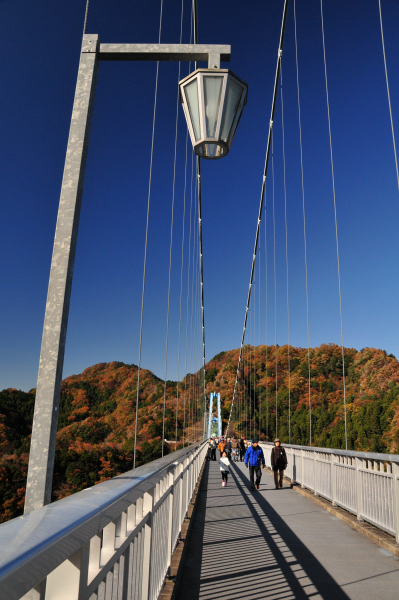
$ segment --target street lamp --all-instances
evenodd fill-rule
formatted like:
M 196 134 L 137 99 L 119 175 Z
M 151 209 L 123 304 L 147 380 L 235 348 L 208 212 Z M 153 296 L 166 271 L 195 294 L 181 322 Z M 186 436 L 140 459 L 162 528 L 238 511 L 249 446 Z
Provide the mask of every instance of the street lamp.
M 179 82 L 180 92 L 180 97 L 183 107 L 194 151 L 198 156 L 208 159 L 218 159 L 228 154 L 238 123 L 247 100 L 248 85 L 228 69 L 198 69 Z
M 82 44 L 74 104 L 69 135 L 56 229 L 47 300 L 40 358 L 25 501 L 25 514 L 51 502 L 54 459 L 65 346 L 72 281 L 84 180 L 99 63 L 103 61 L 208 61 L 209 70 L 204 72 L 223 78 L 223 85 L 218 87 L 220 81 L 200 82 L 201 89 L 206 88 L 208 121 L 217 120 L 217 126 L 208 128 L 212 135 L 210 139 L 216 149 L 206 148 L 201 152 L 226 155 L 242 109 L 243 94 L 238 101 L 239 89 L 235 87 L 230 91 L 230 77 L 240 88 L 245 84 L 227 71 L 219 71 L 221 61 L 230 61 L 230 45 L 190 44 L 115 44 L 101 43 L 98 34 L 84 34 Z M 212 110 L 212 101 L 216 98 L 217 107 Z M 221 135 L 221 141 L 214 139 L 213 135 Z M 222 116 L 225 120 L 220 128 Z M 220 109 L 226 103 L 226 109 Z

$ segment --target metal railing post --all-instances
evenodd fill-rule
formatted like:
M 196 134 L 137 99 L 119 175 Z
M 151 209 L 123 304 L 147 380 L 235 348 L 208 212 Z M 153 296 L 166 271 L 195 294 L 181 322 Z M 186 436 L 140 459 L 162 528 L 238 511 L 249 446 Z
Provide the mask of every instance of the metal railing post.
M 77 551 L 70 557 L 62 563 L 47 576 L 46 589 L 45 596 L 46 600 L 55 600 L 59 598 L 68 598 L 68 600 L 79 600 L 84 597 L 87 586 L 89 557 L 89 544 L 86 545 Z M 62 596 L 60 596 L 60 588 L 62 591 Z
M 335 457 L 332 453 L 330 458 L 331 462 L 331 477 L 332 497 L 332 505 L 336 507 L 336 468 L 334 463 L 335 459 Z
M 144 527 L 144 544 L 142 568 L 142 587 L 141 600 L 148 600 L 149 596 L 150 581 L 151 563 L 152 528 L 153 522 L 154 492 L 154 488 L 143 495 L 143 516 L 147 514 L 150 516 Z
M 399 543 L 399 464 L 392 461 L 393 492 L 394 512 L 394 523 L 396 542 Z
M 184 463 L 179 465 L 178 469 L 179 483 L 178 482 L 180 494 L 179 495 L 179 509 L 178 513 L 179 525 L 179 537 L 180 539 L 181 529 L 183 518 L 182 510 L 183 504 L 183 488 L 184 490 L 183 481 L 183 477 Z
M 292 460 L 292 481 L 295 482 L 297 481 L 297 466 L 296 468 L 297 455 L 295 449 L 293 449 L 291 460 Z
M 300 485 L 301 483 L 301 488 L 305 488 L 304 481 L 304 450 L 301 450 L 301 480 Z
M 171 564 L 172 552 L 172 545 L 173 523 L 173 515 L 175 496 L 174 492 L 175 474 L 177 469 L 175 468 L 168 473 L 168 486 L 172 488 L 169 494 L 169 504 L 168 527 L 168 542 L 167 557 L 168 563 L 167 565 L 169 574 Z
M 317 487 L 317 452 L 313 452 L 314 462 L 314 495 L 317 496 L 318 496 Z
M 46 588 L 46 579 L 44 579 L 38 584 L 28 592 L 28 595 L 26 595 L 27 600 L 45 600 Z
M 355 458 L 356 478 L 356 496 L 357 518 L 358 522 L 363 520 L 361 516 L 363 508 L 362 503 L 363 505 L 362 498 L 362 488 L 361 473 L 360 469 L 362 468 L 363 464 L 363 460 L 357 457 Z

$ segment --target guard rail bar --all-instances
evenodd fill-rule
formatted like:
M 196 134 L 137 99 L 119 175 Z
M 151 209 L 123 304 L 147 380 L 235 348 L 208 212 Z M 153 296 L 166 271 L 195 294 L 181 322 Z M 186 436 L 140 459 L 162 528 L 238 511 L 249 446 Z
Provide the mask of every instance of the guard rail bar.
M 350 451 L 284 444 L 288 461 L 285 476 L 296 483 L 331 501 L 333 505 L 339 506 L 356 515 L 359 521 L 366 521 L 395 536 L 399 544 L 399 455 Z M 271 449 L 274 444 L 262 442 L 266 464 L 271 469 Z
M 206 444 L 200 442 L 90 488 L 0 525 L 0 600 L 157 600 L 169 570 L 171 559 L 207 450 Z

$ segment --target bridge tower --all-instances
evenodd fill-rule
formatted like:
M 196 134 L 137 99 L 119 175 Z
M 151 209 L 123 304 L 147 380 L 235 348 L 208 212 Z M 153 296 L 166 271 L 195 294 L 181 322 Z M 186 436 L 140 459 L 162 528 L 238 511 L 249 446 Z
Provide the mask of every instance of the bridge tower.
M 220 397 L 220 393 L 212 392 L 210 395 L 209 407 L 208 430 L 208 440 L 211 436 L 216 434 L 213 414 L 213 405 L 214 399 L 216 399 L 217 405 L 217 413 L 216 422 L 217 432 L 217 436 L 220 437 L 222 433 L 221 418 L 221 410 Z

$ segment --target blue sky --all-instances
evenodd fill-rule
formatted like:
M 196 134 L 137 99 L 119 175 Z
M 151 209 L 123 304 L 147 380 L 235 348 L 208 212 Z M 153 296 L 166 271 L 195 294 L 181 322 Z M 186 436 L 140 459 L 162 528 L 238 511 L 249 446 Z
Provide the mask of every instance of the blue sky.
M 59 196 L 80 51 L 85 1 L 67 2 L 0 0 L 0 128 L 1 150 L 0 173 L 0 389 L 11 387 L 27 390 L 36 386 L 43 320 Z M 344 344 L 350 348 L 377 347 L 399 356 L 398 311 L 399 202 L 385 80 L 377 0 L 323 0 L 341 265 Z M 63 376 L 78 373 L 95 363 L 115 360 L 137 364 L 147 196 L 156 65 L 151 63 L 102 63 L 99 74 L 76 257 Z M 199 42 L 232 44 L 230 68 L 249 84 L 248 101 L 228 158 L 217 161 L 202 161 L 206 360 L 219 352 L 240 346 L 263 170 L 283 0 L 199 0 Z M 297 2 L 299 64 L 308 260 L 310 346 L 341 341 L 334 219 L 319 0 Z M 149 235 L 148 267 L 144 318 L 142 366 L 164 377 L 168 275 L 178 63 L 160 63 Z M 290 323 L 290 343 L 296 346 L 307 346 L 303 226 L 292 0 L 289 11 L 283 58 L 284 119 L 286 155 Z M 87 32 L 98 33 L 103 42 L 157 42 L 160 0 L 91 0 Z M 180 270 L 186 126 L 179 106 L 174 243 L 173 247 L 168 379 L 177 378 Z M 275 117 L 274 152 L 276 248 L 277 343 L 287 343 L 286 271 L 281 119 L 280 102 Z M 399 127 L 399 1 L 383 0 L 382 4 L 394 123 Z M 255 285 L 256 305 L 251 307 L 251 328 L 247 339 L 252 343 L 266 343 L 265 235 L 263 223 Z M 270 164 L 267 187 L 267 254 L 268 344 L 275 340 L 273 258 L 272 177 Z M 164 0 L 161 42 L 179 41 L 181 0 Z M 189 43 L 191 2 L 184 0 L 183 42 Z M 183 309 L 180 377 L 184 375 L 186 313 Z M 193 370 L 202 362 L 198 334 L 191 356 Z M 186 229 L 185 287 L 188 250 Z M 182 64 L 182 77 L 188 73 L 188 64 Z

